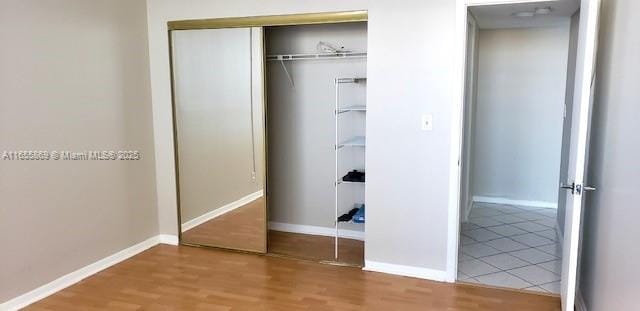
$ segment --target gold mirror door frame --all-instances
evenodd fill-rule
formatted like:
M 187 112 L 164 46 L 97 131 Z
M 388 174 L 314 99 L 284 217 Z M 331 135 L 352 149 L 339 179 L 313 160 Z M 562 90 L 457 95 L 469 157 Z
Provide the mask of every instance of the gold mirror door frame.
M 180 235 L 180 243 L 188 245 L 215 247 L 262 253 L 266 253 L 266 225 L 264 123 L 263 58 L 262 27 L 247 28 L 181 30 L 172 32 L 172 65 L 174 97 L 174 128 Z
M 264 37 L 263 26 L 271 26 L 367 22 L 368 11 L 349 11 L 321 13 L 173 21 L 168 22 L 169 47 L 171 74 L 176 185 L 178 212 L 178 228 L 180 244 L 194 246 L 219 248 L 250 252 L 267 253 L 267 216 L 268 198 L 267 194 L 266 109 Z M 212 107 L 201 102 L 184 108 L 184 100 L 212 93 L 196 91 L 185 95 L 184 86 L 192 86 L 207 80 L 197 75 L 191 79 L 182 70 L 186 67 L 204 74 L 194 61 L 197 57 L 188 53 L 191 49 L 184 49 L 177 46 L 183 34 L 194 36 L 203 31 L 217 30 L 249 30 L 249 46 L 244 45 L 249 55 L 242 54 L 242 44 L 237 45 L 237 53 L 226 53 L 227 61 L 219 62 L 218 78 L 236 71 L 243 72 L 245 80 L 239 79 L 226 87 L 240 88 L 243 84 L 243 92 L 231 92 L 230 96 L 244 94 L 246 98 L 223 104 L 229 117 L 234 112 L 245 117 L 241 119 L 221 118 L 212 112 Z M 207 111 L 218 121 L 238 122 L 245 125 L 243 135 L 239 135 L 227 126 L 227 134 L 219 128 L 206 126 Z M 215 39 L 203 44 L 211 50 L 213 44 L 228 50 L 230 45 L 219 45 L 220 41 Z M 231 146 L 237 152 L 237 156 L 225 157 L 225 153 L 220 151 Z M 248 66 L 237 66 L 237 61 L 232 61 L 235 56 L 245 60 L 250 59 Z M 247 170 L 242 168 L 250 163 L 250 183 L 247 182 Z M 245 151 L 237 150 L 237 144 L 231 142 L 242 142 Z M 192 117 L 199 122 L 185 122 Z M 247 124 L 251 129 L 247 138 Z M 213 169 L 204 164 L 212 164 Z M 233 137 L 237 140 L 226 140 Z M 207 85 L 215 87 L 215 83 Z
M 364 10 L 356 11 L 329 12 L 321 13 L 313 13 L 280 15 L 243 17 L 207 19 L 182 20 L 178 21 L 171 21 L 167 23 L 168 31 L 177 30 L 211 29 L 220 28 L 255 27 L 276 26 L 297 25 L 326 24 L 356 22 L 366 22 L 368 18 L 368 12 Z

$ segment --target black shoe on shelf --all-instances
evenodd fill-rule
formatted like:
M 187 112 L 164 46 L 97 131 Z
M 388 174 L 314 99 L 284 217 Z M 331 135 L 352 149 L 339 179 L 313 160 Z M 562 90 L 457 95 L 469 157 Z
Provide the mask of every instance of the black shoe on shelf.
M 358 208 L 353 208 L 353 209 L 349 211 L 349 212 L 338 217 L 338 221 L 341 222 L 346 222 L 351 221 L 351 220 L 356 213 L 358 212 Z
M 358 208 L 355 208 L 351 209 L 348 213 L 349 216 L 352 217 L 357 213 L 359 209 Z
M 366 173 L 355 170 L 348 172 L 342 179 L 343 181 L 352 182 L 365 182 L 365 174 Z
M 338 217 L 338 222 L 347 222 L 351 220 L 352 218 L 353 217 L 348 214 L 344 214 Z

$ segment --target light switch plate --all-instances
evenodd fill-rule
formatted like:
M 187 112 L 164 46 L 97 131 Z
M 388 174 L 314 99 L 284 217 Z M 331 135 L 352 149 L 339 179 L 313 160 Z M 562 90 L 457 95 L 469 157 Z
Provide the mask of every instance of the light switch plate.
M 432 114 L 423 114 L 422 117 L 422 122 L 421 126 L 423 131 L 431 131 L 433 128 L 433 124 L 432 126 L 433 121 L 433 117 Z

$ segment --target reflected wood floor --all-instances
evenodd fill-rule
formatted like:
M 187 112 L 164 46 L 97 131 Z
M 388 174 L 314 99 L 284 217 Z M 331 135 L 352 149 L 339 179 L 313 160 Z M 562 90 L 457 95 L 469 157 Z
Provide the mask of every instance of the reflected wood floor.
M 269 253 L 285 255 L 307 260 L 322 261 L 336 261 L 335 256 L 335 238 L 316 235 L 303 234 L 269 230 L 269 243 L 268 247 Z M 338 242 L 338 262 L 362 266 L 364 265 L 364 242 L 352 239 L 340 238 Z
M 191 247 L 159 245 L 80 282 L 28 307 L 27 310 L 243 310 L 489 310 L 560 310 L 559 298 L 465 285 L 449 284 L 363 271 L 357 268 L 326 265 L 296 260 Z
M 187 231 L 182 234 L 182 242 L 186 243 L 254 251 L 264 253 L 266 250 L 266 213 L 264 196 L 234 210 L 217 217 Z

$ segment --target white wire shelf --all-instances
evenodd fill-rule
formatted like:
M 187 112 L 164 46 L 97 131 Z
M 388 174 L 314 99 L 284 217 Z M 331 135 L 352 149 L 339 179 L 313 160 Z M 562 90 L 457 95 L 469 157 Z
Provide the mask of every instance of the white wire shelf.
M 365 77 L 350 77 L 344 78 L 337 78 L 335 79 L 335 83 L 341 84 L 346 83 L 362 83 L 367 81 L 367 78 Z
M 335 183 L 338 184 L 365 184 L 365 182 L 361 182 L 347 181 L 339 180 Z
M 364 105 L 351 105 L 353 106 L 348 106 L 342 107 L 337 110 L 338 115 L 339 114 L 347 112 L 354 111 L 366 112 L 367 110 L 366 106 Z
M 366 138 L 363 136 L 356 136 L 349 139 L 338 144 L 337 148 L 348 147 L 365 147 L 366 143 Z
M 357 58 L 367 58 L 367 52 L 338 52 L 336 53 L 330 53 L 308 54 L 287 54 L 267 55 L 267 61 L 285 61 L 308 60 L 336 59 Z
M 337 222 L 341 225 L 349 224 L 350 225 L 360 225 L 364 226 L 365 224 L 365 222 L 355 222 L 352 220 L 351 220 L 347 222 Z
M 348 220 L 350 221 L 337 221 L 338 225 L 365 225 L 365 222 L 355 222 L 352 220 Z

